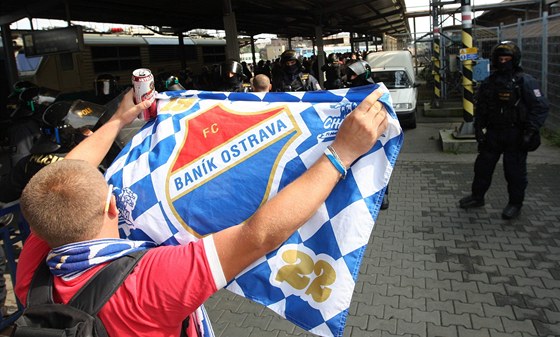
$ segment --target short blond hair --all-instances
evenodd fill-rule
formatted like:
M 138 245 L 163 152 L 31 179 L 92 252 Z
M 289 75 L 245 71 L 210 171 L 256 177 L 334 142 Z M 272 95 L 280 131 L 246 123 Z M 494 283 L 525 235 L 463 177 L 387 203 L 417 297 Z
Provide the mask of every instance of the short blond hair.
M 92 239 L 100 232 L 103 221 L 104 208 L 107 192 L 107 185 L 102 175 L 97 169 L 87 162 L 80 160 L 65 159 L 51 164 L 42 169 L 36 174 L 32 178 L 26 186 L 21 195 L 20 202 L 22 212 L 35 234 L 42 238 L 53 248 L 70 243 Z

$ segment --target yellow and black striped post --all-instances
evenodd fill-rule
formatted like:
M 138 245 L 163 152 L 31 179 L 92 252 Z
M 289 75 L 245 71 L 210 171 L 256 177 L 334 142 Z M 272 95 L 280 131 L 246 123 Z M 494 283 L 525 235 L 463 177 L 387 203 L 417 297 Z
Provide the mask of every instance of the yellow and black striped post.
M 460 55 L 462 62 L 462 70 L 463 76 L 462 80 L 463 90 L 463 115 L 464 121 L 458 129 L 453 134 L 454 138 L 475 139 L 474 124 L 474 92 L 472 76 L 473 74 L 473 61 L 477 56 L 477 49 L 472 47 L 473 45 L 472 30 L 472 13 L 470 4 L 470 0 L 461 0 L 462 26 L 462 48 L 460 51 Z
M 463 117 L 465 122 L 472 122 L 474 114 L 474 101 L 473 76 L 473 62 L 471 58 L 466 57 L 463 61 L 463 76 L 462 80 L 463 90 Z M 462 17 L 462 48 L 467 50 L 467 52 L 473 50 L 472 23 L 472 13 L 470 4 L 470 0 L 462 0 L 462 5 L 461 9 Z
M 440 57 L 441 59 L 440 40 L 440 32 L 438 16 L 437 6 L 433 4 L 432 12 L 433 10 L 433 37 L 432 60 L 433 68 L 432 73 L 434 80 L 434 95 L 432 105 L 434 107 L 439 107 L 442 93 L 441 88 L 441 78 L 440 74 L 441 70 L 441 64 Z

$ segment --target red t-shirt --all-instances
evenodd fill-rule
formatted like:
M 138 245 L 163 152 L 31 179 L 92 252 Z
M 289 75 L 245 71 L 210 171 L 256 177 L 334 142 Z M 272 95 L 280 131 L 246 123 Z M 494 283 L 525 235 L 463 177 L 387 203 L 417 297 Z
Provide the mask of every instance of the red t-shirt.
M 218 259 L 212 236 L 208 236 L 201 240 L 182 246 L 167 246 L 150 249 L 142 258 L 133 271 L 101 310 L 99 316 L 110 336 L 147 336 L 151 337 L 162 336 L 179 336 L 182 321 L 191 314 L 211 295 L 227 284 Z M 17 281 L 15 293 L 25 306 L 31 280 L 38 265 L 43 262 L 50 249 L 44 241 L 32 233 L 27 240 L 20 255 L 17 271 Z M 59 277 L 55 277 L 54 284 L 56 291 L 54 295 L 55 302 L 67 303 L 72 297 L 102 265 L 98 265 L 72 280 L 66 281 Z M 189 336 L 196 336 L 192 322 L 189 326 Z

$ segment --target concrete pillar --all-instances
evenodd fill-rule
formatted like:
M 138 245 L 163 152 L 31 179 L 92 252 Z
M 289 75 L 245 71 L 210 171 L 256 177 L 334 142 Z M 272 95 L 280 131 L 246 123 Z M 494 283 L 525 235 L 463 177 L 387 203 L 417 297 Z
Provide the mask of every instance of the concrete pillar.
M 257 63 L 255 53 L 256 55 L 255 42 L 253 34 L 250 38 L 251 45 L 252 59 L 253 67 L 255 67 Z
M 323 66 L 325 61 L 323 56 L 324 54 L 324 46 L 322 32 L 322 26 L 320 25 L 316 25 L 315 28 L 315 40 L 317 45 L 318 53 L 317 51 L 318 71 L 318 79 L 317 79 L 322 88 L 324 88 L 324 78 L 323 73 L 321 69 Z
M 232 9 L 231 0 L 223 0 L 223 16 L 226 38 L 226 59 L 232 59 L 239 60 L 240 56 L 239 45 L 237 37 L 238 37 L 238 33 L 236 25 L 236 19 L 235 14 Z

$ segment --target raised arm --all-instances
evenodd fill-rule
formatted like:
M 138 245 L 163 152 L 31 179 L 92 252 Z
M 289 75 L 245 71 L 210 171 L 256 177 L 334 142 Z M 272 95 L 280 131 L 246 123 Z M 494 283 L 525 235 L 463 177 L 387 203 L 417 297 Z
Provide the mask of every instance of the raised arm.
M 214 240 L 225 277 L 229 281 L 250 264 L 277 247 L 288 238 L 312 216 L 326 199 L 341 177 L 340 173 L 325 156 L 321 156 L 316 163 L 297 179 L 283 189 L 275 196 L 263 205 L 259 209 L 250 219 L 239 225 L 231 227 L 214 234 Z M 387 126 L 387 112 L 383 106 L 378 100 L 382 95 L 381 91 L 377 90 L 371 94 L 351 113 L 346 117 L 340 128 L 336 138 L 332 145 L 347 168 L 360 156 L 370 150 Z
M 67 154 L 66 159 L 78 159 L 86 161 L 96 167 L 99 165 L 108 152 L 112 144 L 123 127 L 131 123 L 146 107 L 150 103 L 144 101 L 136 105 L 133 102 L 133 93 L 130 89 L 124 96 L 117 110 L 113 116 L 93 134 L 82 141 Z

